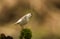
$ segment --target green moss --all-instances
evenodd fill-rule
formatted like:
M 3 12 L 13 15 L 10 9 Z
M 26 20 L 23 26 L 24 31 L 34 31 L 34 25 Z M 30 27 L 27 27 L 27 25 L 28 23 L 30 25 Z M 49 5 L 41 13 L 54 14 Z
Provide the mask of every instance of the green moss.
M 32 37 L 32 33 L 30 29 L 23 29 L 21 32 L 21 34 L 20 39 L 24 39 L 23 38 L 27 39 L 31 39 Z

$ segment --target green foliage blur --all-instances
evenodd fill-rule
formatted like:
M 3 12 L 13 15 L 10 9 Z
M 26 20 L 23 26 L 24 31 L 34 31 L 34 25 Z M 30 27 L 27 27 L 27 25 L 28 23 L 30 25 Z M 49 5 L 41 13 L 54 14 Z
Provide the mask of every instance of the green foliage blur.
M 21 34 L 20 39 L 24 39 L 22 38 L 27 39 L 31 39 L 32 37 L 32 31 L 29 29 L 23 29 L 21 32 Z

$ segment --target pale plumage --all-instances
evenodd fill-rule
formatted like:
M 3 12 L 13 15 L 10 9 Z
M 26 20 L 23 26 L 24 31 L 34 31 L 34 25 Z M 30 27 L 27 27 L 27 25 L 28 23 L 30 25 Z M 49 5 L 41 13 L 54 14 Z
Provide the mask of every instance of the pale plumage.
M 32 15 L 33 14 L 29 13 L 25 15 L 16 22 L 15 24 L 20 24 L 22 26 L 28 23 L 30 19 L 32 16 Z

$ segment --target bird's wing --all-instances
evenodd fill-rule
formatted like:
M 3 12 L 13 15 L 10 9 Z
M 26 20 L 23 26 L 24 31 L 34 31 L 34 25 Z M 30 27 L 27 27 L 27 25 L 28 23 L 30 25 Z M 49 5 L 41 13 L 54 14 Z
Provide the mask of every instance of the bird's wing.
M 17 24 L 21 22 L 24 18 L 26 16 L 23 16 L 23 17 L 19 19 L 16 23 Z
M 25 15 L 16 22 L 15 24 L 26 24 L 29 20 L 30 16 L 31 18 L 31 13 L 29 13 Z

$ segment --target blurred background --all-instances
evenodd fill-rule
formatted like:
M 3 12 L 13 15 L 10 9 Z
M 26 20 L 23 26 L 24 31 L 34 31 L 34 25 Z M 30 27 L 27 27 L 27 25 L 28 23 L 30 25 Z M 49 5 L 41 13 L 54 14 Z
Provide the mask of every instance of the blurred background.
M 19 39 L 21 29 L 20 25 L 15 25 L 14 23 L 19 19 L 26 14 L 30 12 L 32 13 L 32 17 L 30 21 L 25 25 L 23 25 L 27 28 L 28 28 L 32 30 L 32 39 L 60 39 L 60 0 L 0 0 L 0 34 L 3 33 L 7 36 L 8 35 L 12 36 L 14 39 Z

